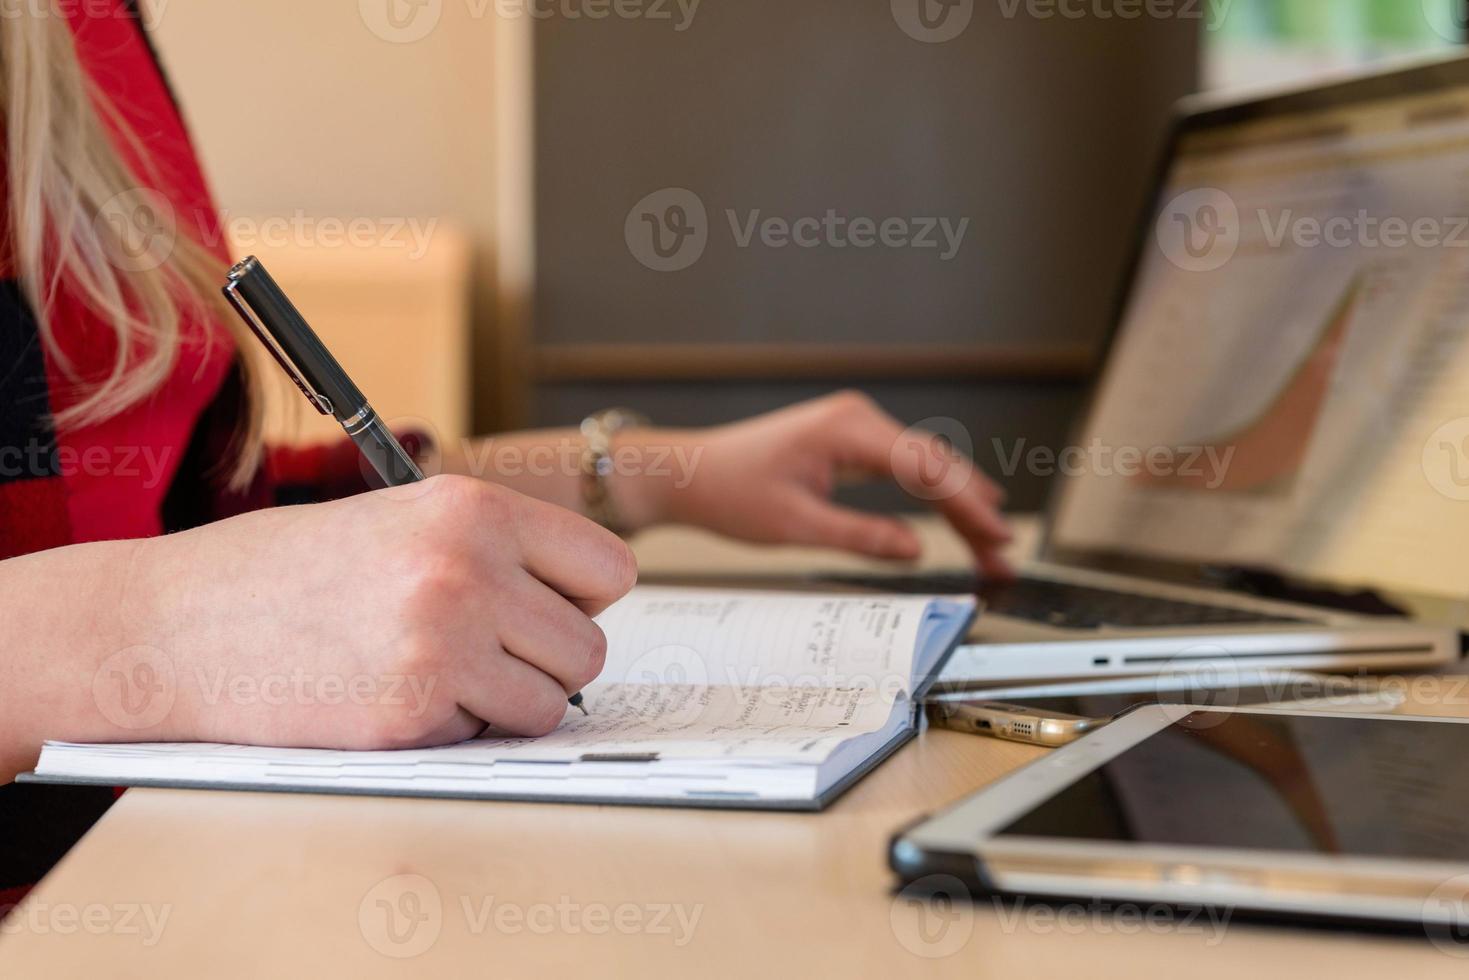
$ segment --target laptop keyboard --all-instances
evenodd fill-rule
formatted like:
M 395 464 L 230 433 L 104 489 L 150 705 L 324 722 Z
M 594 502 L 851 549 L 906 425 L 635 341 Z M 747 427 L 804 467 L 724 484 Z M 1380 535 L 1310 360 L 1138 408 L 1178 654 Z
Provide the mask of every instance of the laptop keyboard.
M 1309 620 L 1222 606 L 1026 577 L 1007 584 L 983 584 L 978 577 L 964 572 L 882 576 L 831 576 L 828 581 L 892 592 L 918 594 L 977 594 L 984 600 L 986 612 L 1062 628 L 1089 630 L 1104 628 L 1160 628 L 1169 627 L 1304 624 Z

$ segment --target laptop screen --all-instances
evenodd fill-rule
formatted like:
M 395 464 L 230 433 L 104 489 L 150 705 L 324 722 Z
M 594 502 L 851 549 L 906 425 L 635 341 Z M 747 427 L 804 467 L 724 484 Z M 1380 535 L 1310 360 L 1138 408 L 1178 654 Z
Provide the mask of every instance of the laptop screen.
M 1064 475 L 1050 536 L 1054 548 L 1182 562 L 1268 568 L 1310 579 L 1435 595 L 1469 595 L 1469 87 L 1468 82 L 1364 99 L 1318 100 L 1306 111 L 1201 114 L 1180 130 L 1108 362 L 1081 438 L 1055 463 Z

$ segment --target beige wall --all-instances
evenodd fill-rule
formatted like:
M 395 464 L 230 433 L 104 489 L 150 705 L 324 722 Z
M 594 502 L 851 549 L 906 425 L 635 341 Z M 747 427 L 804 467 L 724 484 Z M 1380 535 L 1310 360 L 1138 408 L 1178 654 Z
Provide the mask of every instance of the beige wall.
M 488 227 L 493 215 L 495 19 L 472 19 L 465 4 L 447 4 L 438 28 L 418 43 L 391 44 L 371 33 L 353 0 L 166 0 L 153 0 L 156 19 L 155 39 L 189 117 L 224 208 L 276 213 L 296 209 L 339 215 L 455 215 Z
M 464 229 L 475 254 L 477 358 L 472 370 L 482 394 L 494 396 L 497 365 L 509 360 L 500 312 L 507 303 L 512 309 L 530 274 L 526 241 L 529 234 L 529 166 L 519 158 L 529 152 L 530 63 L 529 23 L 474 14 L 493 5 L 431 1 L 420 13 L 440 10 L 437 26 L 420 40 L 396 44 L 374 33 L 362 14 L 400 0 L 272 0 L 151 0 L 153 36 L 193 130 L 221 207 L 238 222 L 259 215 L 298 215 L 335 218 L 440 219 L 444 227 Z

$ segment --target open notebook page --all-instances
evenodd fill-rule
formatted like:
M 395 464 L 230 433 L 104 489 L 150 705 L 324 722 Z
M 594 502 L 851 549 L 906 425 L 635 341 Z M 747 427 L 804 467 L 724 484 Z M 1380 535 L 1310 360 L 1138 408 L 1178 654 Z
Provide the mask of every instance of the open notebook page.
M 927 653 L 929 661 L 943 650 L 919 650 L 925 625 L 932 626 L 931 617 L 966 613 L 972 602 L 936 603 L 932 598 L 731 591 L 639 587 L 597 619 L 610 640 L 607 662 L 599 683 L 727 685 L 743 690 L 753 687 L 860 687 L 910 692 L 917 672 L 925 674 L 932 663 L 915 666 L 915 657 Z

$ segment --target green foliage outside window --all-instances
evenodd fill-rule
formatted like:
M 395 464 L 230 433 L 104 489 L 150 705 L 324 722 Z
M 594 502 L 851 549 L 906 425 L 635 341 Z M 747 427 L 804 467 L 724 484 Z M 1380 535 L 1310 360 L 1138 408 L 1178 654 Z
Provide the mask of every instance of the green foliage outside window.
M 1463 42 L 1465 33 L 1465 0 L 1232 0 L 1213 0 L 1216 4 L 1229 6 L 1217 39 L 1226 44 L 1232 41 L 1369 50 L 1374 48 L 1431 49 Z

